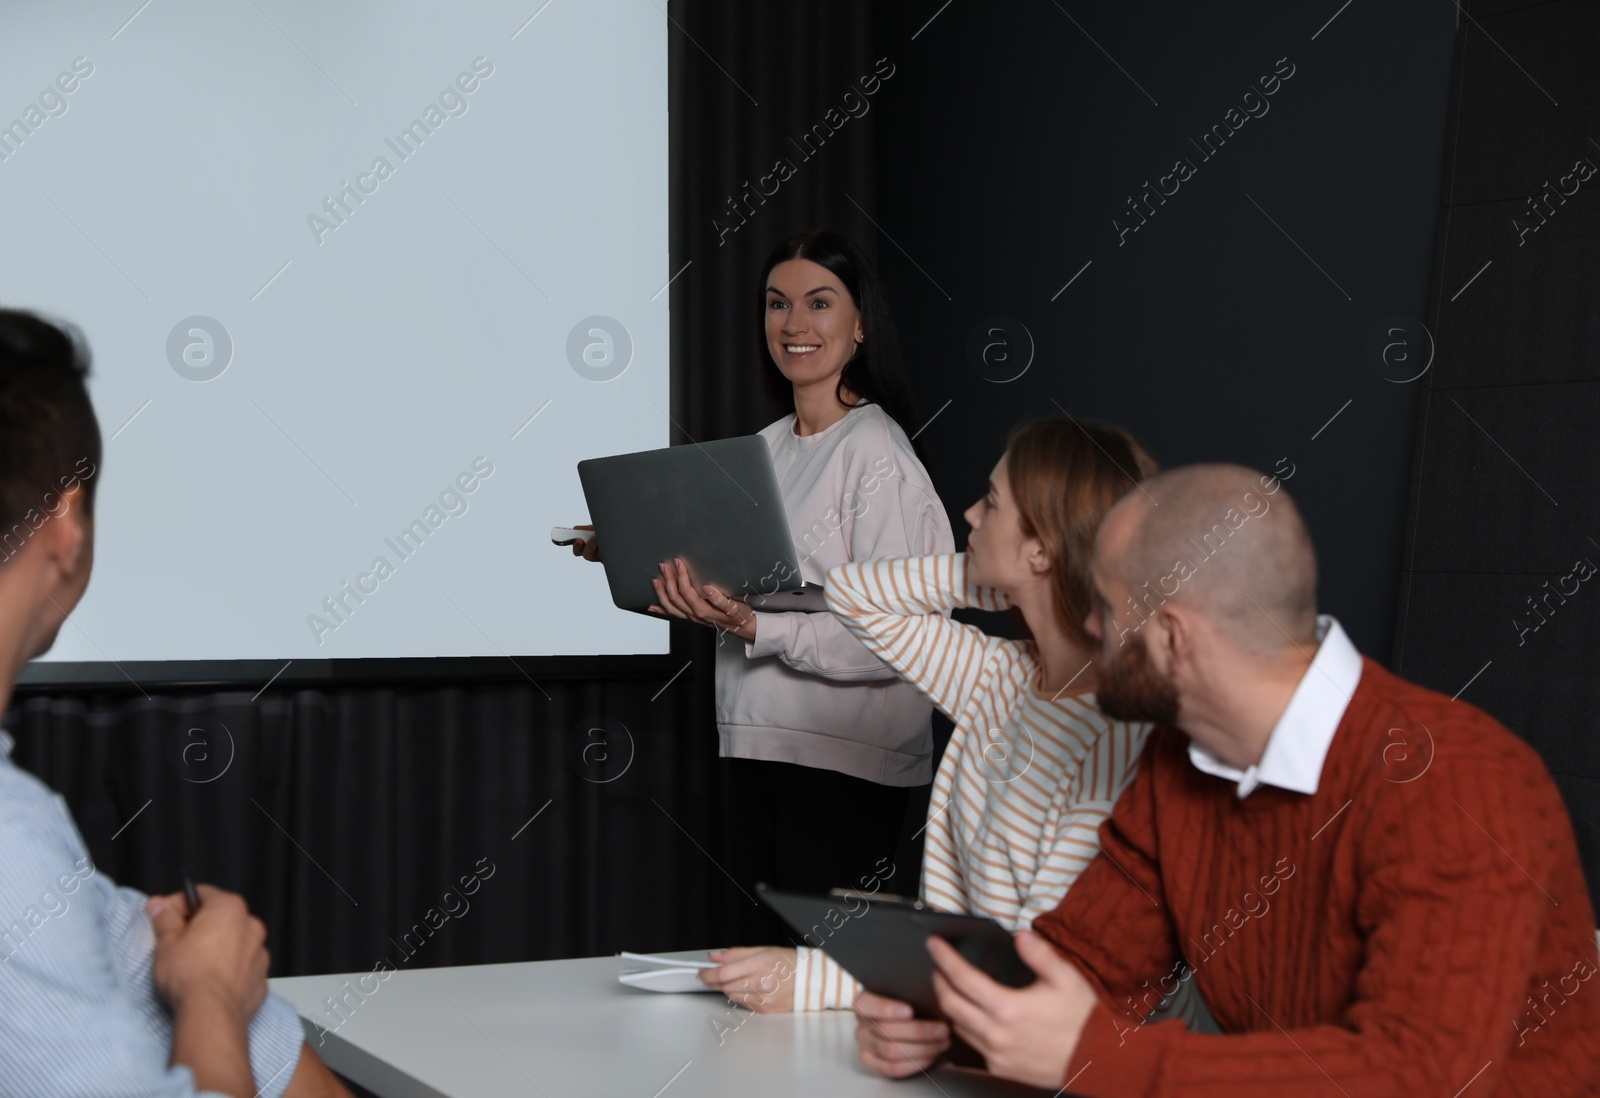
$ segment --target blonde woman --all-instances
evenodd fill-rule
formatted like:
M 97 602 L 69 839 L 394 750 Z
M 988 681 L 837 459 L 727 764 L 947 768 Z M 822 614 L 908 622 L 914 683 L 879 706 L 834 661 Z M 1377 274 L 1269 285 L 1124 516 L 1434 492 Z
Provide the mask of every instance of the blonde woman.
M 982 498 L 964 513 L 971 530 L 966 553 L 866 560 L 835 566 L 825 576 L 830 608 L 862 643 L 949 716 L 956 725 L 935 777 L 927 825 L 920 898 L 939 910 L 987 915 L 1013 931 L 1029 928 L 1034 917 L 1054 908 L 1098 851 L 1097 828 L 1132 777 L 1150 725 L 1113 720 L 1096 708 L 1096 647 L 1083 628 L 1091 600 L 1090 564 L 1095 530 L 1114 501 L 1157 467 L 1145 448 L 1123 430 L 1065 418 L 1030 423 L 1013 433 Z M 719 967 L 705 970 L 701 979 L 742 1005 L 760 1011 L 850 1009 L 861 986 L 817 948 L 740 947 L 710 954 Z M 954 607 L 1019 611 L 1031 638 L 1009 641 L 948 618 Z

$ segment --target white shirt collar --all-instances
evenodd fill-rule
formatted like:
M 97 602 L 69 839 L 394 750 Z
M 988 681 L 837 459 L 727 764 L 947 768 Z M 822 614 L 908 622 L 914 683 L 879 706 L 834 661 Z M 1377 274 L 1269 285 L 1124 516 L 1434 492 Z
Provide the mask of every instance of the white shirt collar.
M 1201 771 L 1237 783 L 1237 797 L 1244 799 L 1262 782 L 1304 794 L 1316 793 L 1324 761 L 1340 722 L 1358 684 L 1362 670 L 1362 657 L 1332 615 L 1318 615 L 1316 629 L 1320 647 L 1271 733 L 1260 762 L 1241 772 L 1191 740 L 1188 751 L 1193 765 Z

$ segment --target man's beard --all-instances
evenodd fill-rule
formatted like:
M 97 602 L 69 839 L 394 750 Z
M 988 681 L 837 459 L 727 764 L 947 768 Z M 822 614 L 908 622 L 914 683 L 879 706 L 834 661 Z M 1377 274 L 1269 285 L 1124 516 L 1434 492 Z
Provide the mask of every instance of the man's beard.
M 1103 661 L 1100 669 L 1096 701 L 1101 711 L 1115 719 L 1127 721 L 1148 721 L 1158 724 L 1176 726 L 1178 717 L 1178 693 L 1172 682 L 1160 674 L 1153 666 L 1142 638 L 1136 638 L 1121 657 Z

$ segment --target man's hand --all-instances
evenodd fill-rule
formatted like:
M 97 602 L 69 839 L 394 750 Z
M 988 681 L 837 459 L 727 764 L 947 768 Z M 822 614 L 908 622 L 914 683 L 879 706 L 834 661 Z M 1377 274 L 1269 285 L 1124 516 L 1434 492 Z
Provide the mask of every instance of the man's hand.
M 266 931 L 261 921 L 250 915 L 242 897 L 207 885 L 199 885 L 201 908 L 191 913 L 182 893 L 151 897 L 145 906 L 156 936 L 152 978 L 158 993 L 172 1007 L 174 1028 L 171 1062 L 191 1068 L 197 1089 L 247 1098 L 257 1092 L 249 1059 L 247 1024 L 266 999 L 269 956 L 264 946 Z
M 926 1071 L 950 1048 L 950 1028 L 942 1021 L 913 1019 L 913 1010 L 909 1004 L 863 991 L 855 1000 L 853 1008 L 858 1017 L 857 1038 L 861 1063 L 880 1077 L 900 1078 Z
M 263 922 L 251 915 L 241 896 L 202 884 L 198 889 L 202 903 L 198 912 L 191 914 L 182 893 L 151 897 L 145 906 L 156 935 L 153 981 L 161 997 L 177 1012 L 196 998 L 239 1011 L 242 1021 L 248 1022 L 265 1000 L 270 956 L 265 947 L 266 931 Z
M 795 949 L 780 947 L 737 947 L 711 953 L 710 959 L 718 963 L 718 967 L 699 971 L 699 978 L 707 986 L 722 991 L 731 1001 L 755 1012 L 768 1013 L 790 1012 L 793 1008 L 794 988 L 797 956 Z
M 1022 931 L 1015 938 L 1018 954 L 1039 978 L 1027 988 L 1013 989 L 1000 984 L 969 963 L 944 940 L 931 936 L 926 943 L 935 963 L 934 985 L 940 1007 L 957 1034 L 983 1055 L 989 1071 L 994 1075 L 1040 1087 L 1060 1087 L 1083 1028 L 1095 1004 L 1096 993 L 1076 968 L 1033 931 Z

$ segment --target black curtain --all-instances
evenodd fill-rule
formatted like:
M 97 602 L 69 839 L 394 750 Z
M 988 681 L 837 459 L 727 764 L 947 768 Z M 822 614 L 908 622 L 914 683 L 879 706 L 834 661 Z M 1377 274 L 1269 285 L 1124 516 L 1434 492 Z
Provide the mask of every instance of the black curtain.
M 1394 667 L 1403 675 L 1487 709 L 1540 751 L 1562 789 L 1575 824 L 1592 894 L 1600 900 L 1600 758 L 1593 722 L 1600 695 L 1595 653 L 1600 643 L 1600 583 L 1590 578 L 1600 561 L 1596 422 L 1600 412 L 1600 130 L 1593 128 L 1600 102 L 1593 49 L 1600 40 L 1600 6 L 1585 2 L 1525 3 L 1480 1 L 1467 4 L 1458 35 L 1430 318 L 1438 349 L 1419 406 Z
M 119 698 L 29 697 L 12 717 L 18 760 L 65 796 L 102 872 L 146 890 L 174 890 L 183 871 L 243 892 L 270 926 L 275 975 L 368 969 L 384 958 L 398 967 L 567 956 L 702 941 L 723 924 L 730 887 L 695 842 L 715 852 L 719 825 L 715 738 L 705 719 L 707 679 L 692 666 L 674 682 L 552 682 L 522 686 L 269 692 L 253 703 L 247 693 Z
M 182 872 L 241 891 L 269 925 L 274 975 L 369 969 L 383 959 L 401 968 L 736 944 L 750 929 L 753 900 L 720 869 L 730 829 L 714 726 L 712 632 L 674 624 L 674 676 L 546 679 L 537 660 L 522 660 L 529 682 L 428 686 L 240 691 L 22 692 L 7 717 L 19 762 L 64 796 L 102 873 L 146 891 L 175 890 Z M 837 0 L 793 7 L 677 1 L 669 5 L 671 146 L 672 398 L 675 444 L 754 432 L 778 416 L 763 393 L 754 337 L 753 281 L 764 256 L 780 238 L 802 228 L 839 227 L 875 253 L 873 118 L 828 114 L 873 66 L 871 6 Z M 774 193 L 773 165 L 782 156 L 794 165 Z M 901 858 L 914 881 L 915 844 L 907 842 Z M 729 197 L 744 205 L 743 223 L 730 211 Z

